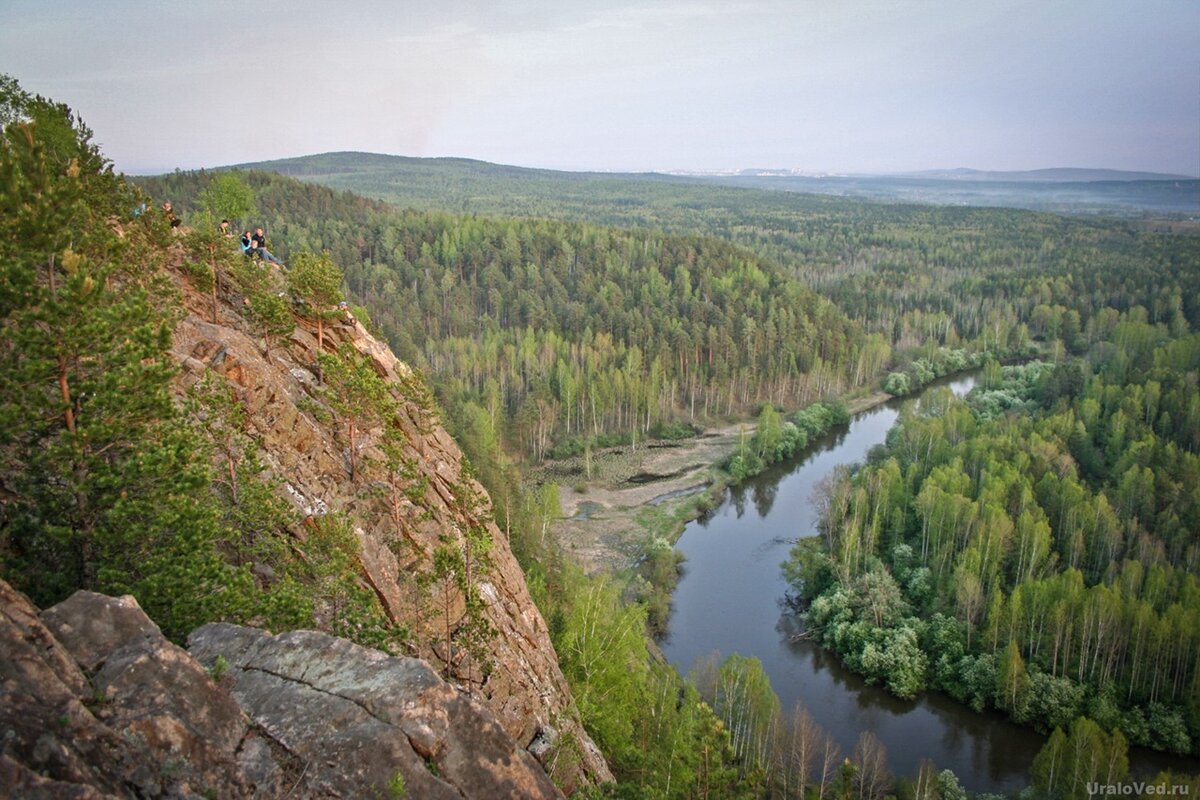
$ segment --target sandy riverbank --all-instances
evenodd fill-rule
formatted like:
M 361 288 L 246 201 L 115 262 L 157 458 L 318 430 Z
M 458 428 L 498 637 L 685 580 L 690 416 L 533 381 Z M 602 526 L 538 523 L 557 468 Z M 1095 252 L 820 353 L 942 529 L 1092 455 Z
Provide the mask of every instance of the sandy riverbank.
M 551 529 L 566 552 L 589 573 L 623 570 L 634 563 L 654 537 L 660 536 L 674 542 L 686 523 L 699 515 L 705 495 L 712 492 L 714 481 L 719 479 L 718 465 L 737 449 L 741 436 L 752 437 L 755 427 L 753 420 L 710 428 L 690 439 L 675 441 L 653 441 L 599 450 L 592 454 L 592 475 L 587 479 L 583 456 L 549 462 L 529 471 L 527 479 L 538 484 L 549 481 L 559 485 L 562 516 Z M 892 399 L 891 395 L 880 391 L 858 394 L 845 400 L 852 416 Z

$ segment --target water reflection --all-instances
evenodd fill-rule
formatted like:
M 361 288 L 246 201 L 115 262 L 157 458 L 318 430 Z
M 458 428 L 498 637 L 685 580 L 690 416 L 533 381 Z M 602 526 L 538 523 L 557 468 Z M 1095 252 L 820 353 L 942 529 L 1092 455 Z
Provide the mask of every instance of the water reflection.
M 801 624 L 781 601 L 789 590 L 778 569 L 796 538 L 816 534 L 817 513 L 812 504 L 813 488 L 838 466 L 864 461 L 872 448 L 882 443 L 899 415 L 899 402 L 869 410 L 816 444 L 796 461 L 774 467 L 727 493 L 726 501 L 688 526 L 678 545 L 686 557 L 686 570 L 675 593 L 669 635 L 660 643 L 667 658 L 683 672 L 714 651 L 758 656 L 786 710 L 801 701 L 821 726 L 833 736 L 846 756 L 851 752 L 861 731 L 872 730 L 888 749 L 890 770 L 899 775 L 914 775 L 921 760 L 930 758 L 939 769 L 952 768 L 968 790 L 999 792 L 1025 787 L 1029 766 L 1045 739 L 995 713 L 976 714 L 941 693 L 926 693 L 914 700 L 900 700 L 844 668 L 834 656 L 804 639 Z M 1194 772 L 1196 763 L 1135 748 L 1130 759 L 1136 773 L 1143 775 L 1165 768 Z M 953 393 L 963 395 L 975 382 L 972 377 L 945 382 Z M 931 402 L 942 403 L 945 399 L 927 394 Z
M 888 747 L 890 768 L 898 774 L 914 774 L 920 760 L 931 757 L 939 768 L 953 768 L 967 787 L 976 791 L 999 791 L 1023 787 L 1028 766 L 1039 746 L 1038 737 L 994 715 L 977 715 L 941 695 L 928 694 L 915 700 L 900 700 L 845 669 L 833 655 L 804 639 L 800 621 L 780 601 L 788 591 L 778 571 L 796 537 L 815 535 L 817 516 L 811 500 L 815 486 L 840 465 L 863 461 L 871 448 L 882 443 L 899 414 L 899 403 L 870 410 L 816 443 L 799 461 L 777 466 L 729 491 L 725 502 L 689 526 L 679 544 L 687 558 L 687 572 L 676 591 L 669 635 L 662 643 L 664 654 L 683 671 L 714 651 L 759 656 L 786 710 L 799 700 L 849 755 L 861 730 L 872 730 Z M 974 382 L 971 378 L 951 382 L 951 390 L 962 395 Z
M 769 515 L 774 504 L 778 489 L 778 483 L 774 482 L 765 482 L 761 483 L 756 483 L 753 488 L 753 498 L 755 507 L 760 517 L 765 518 Z

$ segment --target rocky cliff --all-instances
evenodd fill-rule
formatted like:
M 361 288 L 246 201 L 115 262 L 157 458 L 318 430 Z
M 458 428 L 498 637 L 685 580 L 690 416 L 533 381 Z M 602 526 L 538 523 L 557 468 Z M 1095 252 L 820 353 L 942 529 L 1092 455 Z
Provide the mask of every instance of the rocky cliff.
M 247 411 L 248 434 L 258 443 L 263 460 L 303 519 L 337 512 L 352 523 L 360 545 L 361 579 L 370 587 L 391 623 L 414 630 L 411 655 L 423 657 L 490 707 L 508 735 L 537 754 L 558 785 L 569 792 L 582 784 L 612 780 L 605 761 L 580 723 L 541 614 L 532 601 L 522 573 L 504 537 L 492 520 L 486 491 L 465 472 L 462 453 L 423 399 L 408 367 L 348 313 L 323 327 L 323 350 L 332 353 L 347 347 L 364 355 L 394 396 L 404 451 L 417 471 L 411 482 L 426 486 L 421 496 L 399 498 L 387 491 L 380 428 L 368 426 L 354 439 L 356 468 L 352 470 L 347 437 L 332 422 L 329 399 L 317 376 L 318 330 L 299 313 L 294 331 L 264 355 L 264 343 L 244 317 L 243 299 L 223 286 L 216 303 L 191 288 L 183 270 L 175 272 L 187 312 L 175 331 L 173 351 L 181 365 L 180 392 L 207 375 L 221 376 L 235 392 Z M 469 530 L 482 531 L 490 538 L 489 568 L 475 579 L 491 634 L 486 643 L 486 664 L 476 663 L 456 641 L 466 609 L 460 594 L 438 605 L 436 625 L 417 610 L 412 598 L 415 577 L 430 574 L 438 544 L 461 545 Z M 305 526 L 297 525 L 293 535 L 302 540 Z M 451 632 L 449 649 L 442 634 L 447 626 Z
M 423 660 L 385 655 L 315 631 L 297 631 L 273 636 L 261 630 L 225 624 L 204 625 L 189 640 L 193 655 L 165 639 L 132 597 L 113 598 L 83 591 L 40 614 L 24 596 L 0 582 L 0 795 L 23 798 L 209 797 L 266 799 L 291 798 L 554 798 L 562 796 L 532 756 L 508 736 L 489 709 L 442 681 Z

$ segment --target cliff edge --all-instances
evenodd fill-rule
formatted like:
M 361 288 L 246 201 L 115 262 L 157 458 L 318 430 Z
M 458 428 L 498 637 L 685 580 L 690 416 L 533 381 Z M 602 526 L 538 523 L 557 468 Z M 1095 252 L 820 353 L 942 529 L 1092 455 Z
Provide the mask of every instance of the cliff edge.
M 579 720 L 544 620 L 531 598 L 523 574 L 505 538 L 491 518 L 491 502 L 482 486 L 469 475 L 460 449 L 439 422 L 417 376 L 347 311 L 321 323 L 307 321 L 303 304 L 294 304 L 296 326 L 278 341 L 263 340 L 246 316 L 246 300 L 232 287 L 219 285 L 213 295 L 196 291 L 190 284 L 180 255 L 171 271 L 182 293 L 185 313 L 175 329 L 172 352 L 182 368 L 177 384 L 181 394 L 208 375 L 224 380 L 245 410 L 246 429 L 269 473 L 307 524 L 332 513 L 349 522 L 359 543 L 359 578 L 370 589 L 391 624 L 410 632 L 406 654 L 424 659 L 491 709 L 507 734 L 536 755 L 559 786 L 569 793 L 581 785 L 613 780 L 607 764 Z M 359 353 L 382 380 L 396 410 L 390 431 L 365 417 L 350 436 L 336 423 L 329 390 L 320 379 L 320 353 Z M 435 571 L 435 551 L 442 547 L 467 549 L 467 535 L 487 539 L 487 568 L 471 577 L 485 623 L 483 645 L 468 646 L 467 637 L 478 636 L 462 592 L 441 592 L 433 612 L 415 599 Z M 397 440 L 409 470 L 407 485 L 421 489 L 398 494 L 386 466 L 385 435 L 394 452 Z M 317 610 L 318 622 L 334 623 L 336 607 Z M 300 523 L 291 534 L 302 548 L 306 525 Z

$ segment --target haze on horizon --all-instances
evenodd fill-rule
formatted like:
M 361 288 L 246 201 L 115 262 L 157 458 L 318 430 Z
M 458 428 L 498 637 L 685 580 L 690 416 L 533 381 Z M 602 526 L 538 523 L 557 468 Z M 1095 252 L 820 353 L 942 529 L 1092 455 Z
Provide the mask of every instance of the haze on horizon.
M 1200 174 L 1200 4 L 1187 0 L 978 0 L 846 0 L 675 0 L 636 2 L 566 0 L 324 3 L 262 0 L 173 3 L 9 0 L 0 7 L 0 71 L 80 112 L 117 168 L 134 174 L 230 164 L 341 150 L 421 156 L 459 156 L 532 167 L 628 171 L 781 167 L 833 172 L 895 172 L 958 167 L 1013 171 L 1066 166 Z

